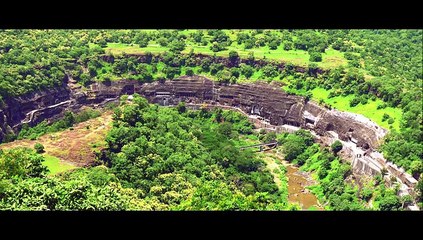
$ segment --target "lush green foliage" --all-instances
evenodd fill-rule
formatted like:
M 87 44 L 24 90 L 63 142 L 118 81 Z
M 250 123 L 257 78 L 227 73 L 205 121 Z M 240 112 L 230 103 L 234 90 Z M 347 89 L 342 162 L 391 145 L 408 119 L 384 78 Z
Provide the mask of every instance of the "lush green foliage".
M 391 130 L 382 147 L 385 157 L 403 167 L 418 178 L 422 172 L 423 151 L 422 82 L 422 30 L 158 30 L 0 30 L 0 108 L 11 97 L 61 85 L 70 78 L 84 85 L 92 81 L 105 81 L 125 78 L 146 81 L 166 78 L 171 79 L 181 75 L 201 74 L 222 82 L 238 82 L 259 80 L 281 81 L 288 92 L 316 99 L 318 90 L 323 89 L 329 92 L 327 97 L 320 98 L 322 104 L 340 106 L 365 115 Z M 24 126 L 18 138 L 35 139 L 43 134 L 64 129 L 87 117 L 67 114 L 65 119 L 49 125 L 45 121 L 32 128 Z M 310 148 L 296 136 L 290 137 L 286 149 L 288 158 L 301 164 L 307 161 L 301 152 Z M 215 129 L 221 135 L 235 142 L 236 136 L 229 129 L 239 133 L 247 133 L 251 129 L 246 125 L 239 125 L 235 120 L 231 126 L 226 123 Z M 223 65 L 217 56 L 230 57 L 230 66 Z M 134 116 L 124 121 L 134 125 L 140 121 L 138 116 Z M 381 204 L 388 207 L 397 206 L 395 200 Z M 318 74 L 320 68 L 331 69 L 328 73 Z M 194 53 L 208 55 L 199 61 Z M 304 71 L 296 72 L 294 64 L 302 66 Z M 208 147 L 206 138 L 199 144 L 204 148 Z M 122 54 L 123 52 L 144 55 L 139 57 Z M 133 141 L 125 140 L 116 150 Z M 245 188 L 235 188 L 246 196 Z M 255 64 L 253 60 L 264 60 L 263 64 Z M 15 136 L 7 136 L 5 140 L 13 140 Z M 131 131 L 137 132 L 136 127 L 131 125 Z M 240 64 L 239 59 L 248 60 Z M 123 136 L 133 132 L 122 132 Z M 182 115 L 187 113 L 180 108 Z M 326 173 L 332 169 L 327 166 Z M 322 177 L 326 174 L 322 169 Z M 282 67 L 280 60 L 285 62 Z
M 0 181 L 0 209 L 7 210 L 115 210 L 138 209 L 143 209 L 143 202 L 138 199 L 136 191 L 129 189 L 125 189 L 120 186 L 113 174 L 109 173 L 109 169 L 102 167 L 95 167 L 97 168 L 82 169 L 59 176 L 46 178 L 44 177 L 35 177 L 23 179 L 10 178 L 5 180 Z M 3 169 L 0 169 L 1 174 Z
M 110 132 L 106 140 L 109 144 L 108 163 L 111 169 L 121 181 L 123 186 L 137 189 L 142 197 L 160 205 L 159 209 L 200 209 L 204 210 L 221 209 L 277 209 L 286 207 L 286 199 L 281 198 L 280 194 L 271 174 L 264 168 L 264 164 L 250 151 L 240 151 L 237 146 L 239 142 L 238 137 L 239 133 L 251 133 L 251 125 L 244 116 L 234 112 L 219 109 L 209 112 L 204 109 L 197 111 L 184 111 L 182 105 L 176 109 L 165 108 L 149 105 L 145 99 L 135 96 L 133 105 L 126 106 L 123 110 L 116 110 L 114 117 L 114 127 Z
M 308 131 L 304 130 L 300 130 L 292 134 L 283 134 L 278 137 L 278 142 L 283 145 L 283 149 L 285 156 L 286 161 L 292 161 L 300 165 L 304 164 L 307 159 L 307 157 L 303 154 L 306 149 L 313 144 L 313 137 Z
M 34 145 L 34 149 L 35 149 L 37 153 L 43 153 L 44 151 L 44 147 L 41 143 L 37 143 Z
M 281 143 L 286 159 L 301 166 L 301 169 L 305 171 L 312 171 L 319 183 L 317 185 L 310 187 L 313 193 L 318 196 L 320 202 L 327 203 L 326 208 L 334 210 L 361 210 L 368 209 L 395 210 L 401 209 L 400 199 L 396 194 L 396 190 L 391 188 L 387 189 L 382 181 L 378 182 L 376 187 L 372 180 L 360 188 L 356 182 L 348 180 L 351 173 L 351 166 L 346 163 L 342 163 L 333 150 L 331 152 L 328 148 L 320 149 L 319 144 L 313 144 L 313 139 L 308 132 L 303 131 L 299 131 L 294 134 L 282 134 L 278 136 L 278 141 Z M 375 203 L 371 208 L 368 203 L 372 197 L 375 197 Z M 334 149 L 340 149 L 338 143 L 333 143 Z
M 211 111 L 203 109 L 195 111 L 184 109 L 183 104 L 176 108 L 167 108 L 148 104 L 146 100 L 134 94 L 133 103 L 117 109 L 114 114 L 113 127 L 107 137 L 109 148 L 104 154 L 107 166 L 76 170 L 45 178 L 45 168 L 41 164 L 43 157 L 28 149 L 11 150 L 0 155 L 0 172 L 3 180 L 0 185 L 0 209 L 47 210 L 117 210 L 130 209 L 163 210 L 169 209 L 186 210 L 288 209 L 286 188 L 279 189 L 275 183 L 272 174 L 265 168 L 265 164 L 252 151 L 240 150 L 238 146 L 246 144 L 239 138 L 239 134 L 248 134 L 252 132 L 252 126 L 245 116 L 235 112 L 218 109 Z M 27 168 L 29 164 L 20 161 L 34 161 L 40 166 Z M 33 169 L 44 169 L 35 173 Z M 21 159 L 16 163 L 15 159 Z
M 342 143 L 338 140 L 337 140 L 331 145 L 331 149 L 334 154 L 336 154 L 340 151 L 341 151 L 343 147 Z
M 48 171 L 46 167 L 42 165 L 44 159 L 40 154 L 35 154 L 33 150 L 25 148 L 18 148 L 10 150 L 0 150 L 0 180 L 14 179 L 18 178 L 23 179 L 34 177 L 43 177 Z

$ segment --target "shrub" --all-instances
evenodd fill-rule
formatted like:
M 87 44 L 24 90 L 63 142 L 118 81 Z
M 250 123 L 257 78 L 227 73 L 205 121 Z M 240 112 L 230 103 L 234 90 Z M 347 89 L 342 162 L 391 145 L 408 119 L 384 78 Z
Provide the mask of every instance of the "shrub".
M 322 54 L 319 52 L 311 52 L 310 55 L 309 61 L 312 62 L 321 62 L 322 60 Z
M 338 140 L 336 140 L 331 146 L 331 150 L 336 154 L 340 151 L 341 151 L 343 147 L 342 143 Z
M 352 107 L 356 106 L 360 103 L 360 99 L 356 97 L 354 97 L 350 102 L 350 107 Z
M 382 117 L 382 121 L 385 121 L 389 119 L 391 117 L 386 113 L 384 113 Z
M 37 143 L 34 145 L 34 149 L 35 149 L 37 153 L 43 153 L 44 151 L 44 147 L 41 143 Z
M 193 70 L 189 68 L 189 69 L 186 70 L 186 75 L 191 76 L 194 74 Z

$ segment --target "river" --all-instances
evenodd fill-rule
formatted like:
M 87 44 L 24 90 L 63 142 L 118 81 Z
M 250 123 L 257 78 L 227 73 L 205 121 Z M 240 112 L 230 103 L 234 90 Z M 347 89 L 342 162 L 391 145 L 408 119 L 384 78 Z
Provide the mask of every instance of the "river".
M 318 200 L 315 195 L 310 192 L 307 188 L 309 186 L 316 184 L 316 183 L 312 178 L 309 173 L 301 171 L 295 166 L 287 161 L 285 161 L 278 151 L 267 151 L 263 153 L 263 159 L 266 163 L 269 170 L 273 173 L 275 168 L 279 168 L 277 161 L 278 162 L 284 165 L 286 169 L 285 175 L 288 181 L 287 183 L 288 187 L 288 201 L 292 203 L 298 203 L 304 211 L 312 207 L 319 210 L 323 210 L 323 207 L 319 204 Z M 275 183 L 280 187 L 281 181 L 279 174 L 273 174 Z
M 317 209 L 321 210 L 321 208 L 315 195 L 314 195 L 305 187 L 312 185 L 313 183 L 310 177 L 311 176 L 307 176 L 308 173 L 301 172 L 298 168 L 290 164 L 285 164 L 287 170 L 286 175 L 288 179 L 288 201 L 294 203 L 298 203 L 304 210 L 308 209 L 313 206 Z

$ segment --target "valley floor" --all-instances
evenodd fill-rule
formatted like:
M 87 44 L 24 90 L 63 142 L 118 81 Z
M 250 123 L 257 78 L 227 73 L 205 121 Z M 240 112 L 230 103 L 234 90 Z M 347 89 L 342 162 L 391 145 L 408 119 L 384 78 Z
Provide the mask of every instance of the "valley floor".
M 261 157 L 274 177 L 275 182 L 279 188 L 286 187 L 288 188 L 288 201 L 291 203 L 299 204 L 302 209 L 307 210 L 316 210 L 314 209 L 323 210 L 315 195 L 310 192 L 307 187 L 317 183 L 311 178 L 310 173 L 305 172 L 301 171 L 295 166 L 287 161 L 283 159 L 278 150 L 272 150 L 260 153 Z M 281 174 L 280 168 L 284 169 L 284 172 Z M 284 187 L 284 182 L 282 178 L 286 178 L 285 185 Z

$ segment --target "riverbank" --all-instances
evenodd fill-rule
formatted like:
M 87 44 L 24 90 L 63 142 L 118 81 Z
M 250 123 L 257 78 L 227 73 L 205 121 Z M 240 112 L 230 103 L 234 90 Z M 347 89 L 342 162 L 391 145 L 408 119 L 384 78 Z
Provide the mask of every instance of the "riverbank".
M 274 179 L 279 188 L 284 181 L 284 179 L 280 179 L 280 175 L 275 170 L 279 164 L 283 165 L 286 170 L 284 175 L 287 189 L 288 193 L 288 201 L 291 203 L 297 204 L 304 210 L 323 210 L 323 208 L 314 194 L 309 191 L 308 187 L 316 184 L 309 173 L 305 172 L 299 170 L 299 168 L 285 160 L 283 158 L 277 150 L 272 150 L 270 151 L 262 152 L 264 161 L 266 162 L 268 168 L 274 176 Z

